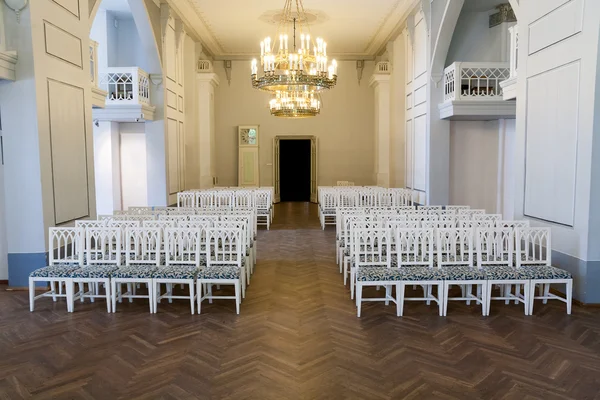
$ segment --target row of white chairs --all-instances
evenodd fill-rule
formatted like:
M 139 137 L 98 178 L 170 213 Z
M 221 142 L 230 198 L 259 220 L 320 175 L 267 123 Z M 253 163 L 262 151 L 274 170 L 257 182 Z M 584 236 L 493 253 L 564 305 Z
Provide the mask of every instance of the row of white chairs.
M 34 310 L 35 300 L 44 297 L 65 297 L 67 301 L 67 310 L 73 313 L 75 300 L 106 298 L 108 312 L 115 312 L 117 302 L 124 299 L 147 298 L 150 304 L 150 312 L 155 313 L 160 299 L 189 299 L 192 313 L 196 301 L 199 314 L 201 301 L 208 299 L 211 303 L 213 298 L 228 298 L 235 299 L 238 314 L 241 300 L 245 295 L 245 288 L 253 271 L 254 265 L 246 240 L 248 222 L 233 221 L 220 221 L 194 227 L 171 226 L 153 227 L 127 226 L 124 231 L 120 226 L 96 226 L 89 224 L 72 228 L 49 228 L 49 266 L 33 271 L 29 278 L 30 292 L 30 311 Z M 235 285 L 236 296 L 212 296 L 212 284 Z M 35 282 L 50 282 L 50 291 L 35 296 Z M 174 284 L 187 285 L 190 293 L 183 296 L 174 296 L 172 288 Z M 147 284 L 148 295 L 136 294 L 136 285 Z M 100 295 L 99 285 L 103 285 L 105 293 Z M 161 284 L 166 285 L 166 292 L 161 293 Z M 78 293 L 73 292 L 75 283 L 79 286 Z M 127 292 L 122 291 L 122 284 L 127 284 Z M 63 284 L 66 289 L 62 292 Z
M 226 190 L 222 189 L 218 190 L 192 190 L 177 193 L 177 207 L 184 209 L 208 209 L 212 208 L 229 209 L 250 208 L 255 210 L 258 222 L 258 224 L 263 225 L 270 229 L 270 225 L 274 216 L 273 199 L 273 188 L 267 188 L 250 189 L 242 188 L 237 188 L 236 190 L 230 189 Z
M 350 254 L 350 272 L 351 294 L 356 290 L 357 316 L 361 316 L 361 304 L 365 301 L 383 301 L 386 305 L 391 302 L 396 304 L 398 317 L 402 315 L 404 301 L 424 301 L 437 303 L 440 316 L 446 316 L 448 300 L 473 301 L 482 306 L 482 315 L 489 315 L 492 300 L 514 301 L 523 304 L 525 315 L 532 315 L 534 300 L 558 299 L 566 303 L 567 313 L 571 313 L 573 279 L 569 272 L 551 266 L 551 236 L 549 228 L 439 228 L 435 229 L 375 227 L 368 223 L 358 223 L 352 230 L 353 241 Z M 367 286 L 385 287 L 385 297 L 363 298 L 362 289 Z M 423 287 L 423 296 L 407 298 L 404 289 L 409 285 Z M 565 297 L 550 292 L 550 284 L 565 284 Z M 461 286 L 461 296 L 449 297 L 450 287 L 455 285 Z M 492 296 L 494 286 L 500 287 L 500 296 Z M 396 295 L 392 296 L 392 289 L 396 288 Z M 471 292 L 474 285 L 477 293 Z
M 319 187 L 318 193 L 319 209 L 319 216 L 322 228 L 323 230 L 326 225 L 335 225 L 337 209 L 341 207 L 373 207 L 408 206 L 413 205 L 414 192 L 410 189 L 400 188 L 358 187 L 341 187 Z

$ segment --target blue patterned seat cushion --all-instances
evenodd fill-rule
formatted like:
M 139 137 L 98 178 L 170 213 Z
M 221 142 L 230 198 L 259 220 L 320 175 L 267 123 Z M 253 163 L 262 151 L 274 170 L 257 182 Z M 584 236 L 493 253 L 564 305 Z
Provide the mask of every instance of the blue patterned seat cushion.
M 486 280 L 486 273 L 483 271 L 476 268 L 465 266 L 446 266 L 441 268 L 444 275 L 444 279 L 449 280 L 462 280 L 466 281 L 473 280 Z
M 171 266 L 161 267 L 155 272 L 153 277 L 156 279 L 195 279 L 198 274 L 199 269 L 195 267 L 185 266 L 181 266 L 169 265 Z
M 397 281 L 401 280 L 401 275 L 399 270 L 395 268 L 379 267 L 362 267 L 357 270 L 356 279 L 358 281 L 367 281 L 371 282 L 386 281 Z
M 69 264 L 64 264 L 62 265 L 47 266 L 35 270 L 30 273 L 29 277 L 36 277 L 59 278 L 66 278 L 70 277 L 71 273 L 81 267 L 77 265 Z
M 526 269 L 520 268 L 516 268 L 512 266 L 485 266 L 483 269 L 487 280 L 523 280 L 530 279 L 530 276 Z
M 401 280 L 406 281 L 432 281 L 443 280 L 445 276 L 444 271 L 437 268 L 423 267 L 402 267 L 398 269 L 401 274 Z
M 257 215 L 268 215 L 270 214 L 270 210 L 266 209 L 258 209 L 257 211 Z
M 320 212 L 323 214 L 331 215 L 335 215 L 336 214 L 336 210 L 334 209 L 324 209 Z
M 571 273 L 562 269 L 550 266 L 538 265 L 540 266 L 523 266 L 519 269 L 523 270 L 531 279 L 572 279 Z
M 214 267 L 207 267 L 201 270 L 198 275 L 198 279 L 239 279 L 241 270 L 240 268 L 232 266 L 216 266 Z
M 86 266 L 74 271 L 71 275 L 72 278 L 110 278 L 112 275 L 119 267 L 115 265 L 92 265 Z
M 127 266 L 122 266 L 113 272 L 112 278 L 131 278 L 148 279 L 153 278 L 154 274 L 158 268 L 154 265 L 131 265 Z

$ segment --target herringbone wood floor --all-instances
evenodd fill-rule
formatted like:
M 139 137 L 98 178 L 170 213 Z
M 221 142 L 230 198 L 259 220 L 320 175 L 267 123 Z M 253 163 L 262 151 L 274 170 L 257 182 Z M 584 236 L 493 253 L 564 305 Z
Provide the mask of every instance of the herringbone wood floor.
M 314 205 L 293 203 L 277 205 L 273 230 L 260 232 L 258 263 L 239 316 L 235 315 L 232 300 L 203 306 L 203 315 L 190 315 L 186 301 L 162 304 L 157 315 L 149 315 L 144 301 L 121 305 L 116 314 L 107 314 L 103 303 L 77 305 L 74 314 L 66 314 L 65 302 L 38 301 L 34 314 L 28 311 L 26 292 L 0 292 L 0 398 L 5 399 L 36 398 L 45 399 L 342 399 L 600 399 L 600 309 L 575 307 L 571 317 L 558 305 L 536 305 L 534 317 L 524 317 L 520 307 L 497 305 L 489 318 L 482 318 L 477 307 L 451 303 L 447 319 L 438 317 L 435 307 L 412 303 L 405 306 L 405 316 L 397 319 L 392 306 L 365 304 L 362 318 L 358 319 L 334 260 L 334 228 L 320 231 Z

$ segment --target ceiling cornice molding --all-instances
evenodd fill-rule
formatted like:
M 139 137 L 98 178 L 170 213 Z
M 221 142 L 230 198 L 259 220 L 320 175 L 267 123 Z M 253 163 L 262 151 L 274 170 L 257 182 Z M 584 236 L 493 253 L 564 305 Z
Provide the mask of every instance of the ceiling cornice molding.
M 407 18 L 420 3 L 420 0 L 397 0 L 379 26 L 363 52 L 355 53 L 345 53 L 339 54 L 331 53 L 331 57 L 337 60 L 373 60 L 385 49 L 388 42 L 394 39 L 402 32 Z M 189 30 L 190 36 L 202 43 L 204 48 L 208 50 L 215 60 L 250 60 L 257 57 L 255 53 L 231 53 L 225 52 L 219 41 L 201 15 L 192 0 L 166 0 L 185 23 Z
M 185 24 L 187 29 L 187 33 L 196 41 L 201 42 L 206 53 L 209 53 L 209 55 L 222 54 L 223 50 L 210 31 L 198 13 L 197 10 L 190 0 L 166 0 L 170 6 L 177 14 Z

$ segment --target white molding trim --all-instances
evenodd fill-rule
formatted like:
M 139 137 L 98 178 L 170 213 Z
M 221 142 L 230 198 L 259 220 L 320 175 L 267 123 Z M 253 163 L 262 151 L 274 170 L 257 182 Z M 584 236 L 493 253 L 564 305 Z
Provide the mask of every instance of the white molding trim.
M 143 104 L 135 105 L 123 105 L 119 104 L 117 105 L 106 105 L 105 108 L 96 108 L 92 109 L 92 115 L 94 120 L 102 121 L 125 122 L 137 122 L 154 121 L 155 107 Z
M 213 87 L 217 87 L 220 83 L 219 76 L 215 73 L 209 72 L 211 73 L 200 72 L 196 72 L 196 77 L 197 81 L 210 83 Z
M 501 82 L 500 83 L 500 87 L 502 88 L 503 92 L 503 99 L 506 100 L 511 100 L 516 99 L 517 91 L 517 77 L 513 77 Z
M 440 119 L 472 121 L 506 119 L 514 119 L 516 115 L 516 102 L 509 102 L 502 100 L 478 101 L 475 100 L 471 101 L 449 101 L 439 104 Z
M 108 94 L 108 92 L 101 89 L 93 85 L 91 89 L 92 93 L 92 106 L 95 108 L 104 108 L 106 105 L 106 98 Z
M 0 51 L 0 79 L 15 81 L 16 79 L 16 75 L 15 70 L 18 59 L 16 51 Z
M 391 75 L 389 74 L 373 74 L 370 79 L 369 82 L 369 86 L 371 87 L 375 87 L 380 84 L 385 83 L 389 83 L 391 79 Z

